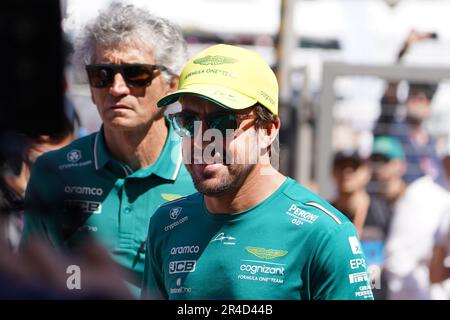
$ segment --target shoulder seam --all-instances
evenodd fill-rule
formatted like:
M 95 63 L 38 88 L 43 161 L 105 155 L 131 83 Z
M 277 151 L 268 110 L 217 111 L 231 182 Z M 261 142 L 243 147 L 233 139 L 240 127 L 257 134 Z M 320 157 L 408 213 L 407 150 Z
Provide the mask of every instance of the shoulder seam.
M 161 207 L 175 203 L 179 201 L 187 199 L 188 196 L 183 196 L 185 197 L 182 197 L 166 202 L 160 205 L 160 207 Z
M 331 212 L 327 209 L 325 208 L 321 205 L 315 202 L 307 202 L 306 205 L 315 207 L 316 208 L 324 212 L 328 215 L 338 224 L 342 224 L 342 221 L 338 218 Z

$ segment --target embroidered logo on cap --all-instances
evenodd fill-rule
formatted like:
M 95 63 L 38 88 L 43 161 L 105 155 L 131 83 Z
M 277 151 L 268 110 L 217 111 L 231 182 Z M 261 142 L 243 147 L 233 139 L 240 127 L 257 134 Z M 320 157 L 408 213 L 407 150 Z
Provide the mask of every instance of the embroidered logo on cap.
M 238 60 L 237 59 L 224 56 L 216 55 L 214 56 L 208 55 L 202 58 L 196 59 L 192 62 L 195 64 L 206 65 L 213 65 L 230 64 L 238 62 Z

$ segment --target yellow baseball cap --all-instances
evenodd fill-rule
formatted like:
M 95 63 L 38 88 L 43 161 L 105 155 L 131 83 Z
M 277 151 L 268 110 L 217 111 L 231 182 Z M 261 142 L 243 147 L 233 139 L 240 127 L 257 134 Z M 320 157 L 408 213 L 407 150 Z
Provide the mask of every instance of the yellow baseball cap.
M 181 74 L 178 89 L 159 100 L 157 104 L 160 107 L 174 103 L 183 95 L 194 95 L 207 99 L 220 106 L 228 109 L 241 110 L 252 106 L 258 102 L 272 113 L 278 115 L 278 85 L 276 77 L 269 65 L 256 53 L 236 46 L 220 44 L 207 48 L 189 60 L 184 67 Z

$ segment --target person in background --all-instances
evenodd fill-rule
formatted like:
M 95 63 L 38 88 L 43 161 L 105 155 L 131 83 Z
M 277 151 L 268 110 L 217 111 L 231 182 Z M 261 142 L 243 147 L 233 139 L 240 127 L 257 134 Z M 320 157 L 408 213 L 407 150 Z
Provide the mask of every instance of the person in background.
M 376 153 L 369 158 L 363 157 L 357 149 L 339 151 L 335 154 L 333 164 L 333 173 L 336 184 L 337 197 L 332 203 L 335 207 L 345 214 L 354 224 L 360 238 L 362 247 L 366 257 L 366 262 L 371 278 L 372 291 L 376 300 L 382 300 L 386 299 L 386 279 L 385 275 L 382 271 L 383 263 L 384 245 L 387 235 L 389 222 L 391 215 L 391 209 L 385 199 L 374 192 L 373 186 L 376 182 L 379 175 L 379 166 L 372 166 L 380 160 L 380 155 Z M 371 175 L 374 169 L 376 174 Z M 391 157 L 396 157 L 396 155 L 391 155 Z
M 403 178 L 407 183 L 411 183 L 418 178 L 427 175 L 444 187 L 447 187 L 443 166 L 436 150 L 436 141 L 428 132 L 424 125 L 426 120 L 431 116 L 431 101 L 436 89 L 436 85 L 424 84 L 410 84 L 409 92 L 406 104 L 406 117 L 392 124 L 390 135 L 398 139 L 401 143 L 405 154 L 405 158 L 407 166 Z
M 366 190 L 366 188 L 371 176 L 371 168 L 367 162 L 357 151 L 351 150 L 344 150 L 336 153 L 334 157 L 333 166 L 333 175 L 336 183 L 337 197 L 330 203 L 343 213 L 352 221 L 356 228 L 360 237 L 362 236 L 363 227 L 365 222 L 370 203 L 370 197 Z
M 432 299 L 443 299 L 450 300 L 450 211 L 448 214 L 444 215 L 439 223 L 439 227 L 434 236 L 434 243 L 433 252 L 430 264 L 430 281 L 432 285 Z M 446 152 L 441 158 L 445 170 L 447 182 L 450 182 L 450 141 L 449 141 Z
M 371 275 L 374 295 L 376 300 L 386 300 L 388 292 L 388 284 L 385 269 L 385 248 L 393 213 L 393 205 L 395 201 L 395 196 L 404 185 L 402 178 L 401 178 L 404 173 L 404 156 L 402 148 L 400 144 L 394 144 L 399 141 L 392 140 L 388 137 L 376 137 L 372 146 L 372 152 L 368 160 L 372 173 L 367 189 L 370 196 L 370 206 L 364 224 L 363 233 L 361 241 L 366 255 L 368 268 Z
M 66 104 L 64 110 L 61 129 L 57 132 L 47 135 L 26 136 L 26 135 L 8 131 L 2 139 L 4 143 L 1 147 L 5 159 L 2 159 L 0 183 L 0 211 L 4 213 L 2 228 L 4 228 L 3 234 L 8 247 L 15 253 L 18 249 L 21 235 L 23 228 L 23 216 L 25 191 L 29 180 L 32 167 L 37 158 L 46 152 L 59 149 L 71 143 L 77 136 L 76 129 L 81 126 L 77 113 L 72 104 Z
M 447 183 L 444 176 L 444 171 L 436 149 L 436 142 L 433 137 L 429 134 L 424 125 L 425 121 L 430 117 L 431 113 L 432 100 L 437 90 L 437 84 L 429 83 L 409 82 L 407 97 L 405 102 L 400 101 L 398 97 L 398 90 L 399 82 L 390 82 L 386 90 L 381 102 L 382 107 L 381 114 L 374 128 L 374 136 L 389 135 L 394 137 L 399 140 L 402 145 L 404 152 L 407 166 L 403 178 L 408 184 L 420 177 L 427 175 L 431 177 L 442 186 L 447 187 Z M 437 39 L 436 33 L 422 33 L 415 30 L 411 30 L 397 56 L 397 63 L 401 62 L 404 56 L 415 43 L 429 39 Z
M 450 212 L 443 216 L 441 221 L 439 222 L 439 226 L 434 236 L 434 243 L 432 255 L 430 262 L 430 271 L 431 293 L 431 299 L 438 300 L 450 300 L 450 226 Z
M 35 239 L 29 242 L 18 251 L 20 238 L 23 227 L 23 221 L 24 195 L 32 166 L 38 157 L 46 152 L 59 149 L 72 142 L 77 135 L 77 130 L 80 126 L 79 119 L 73 105 L 65 105 L 65 110 L 60 131 L 47 135 L 30 135 L 8 132 L 2 137 L 1 152 L 2 150 L 0 188 L 0 299 L 132 299 L 133 297 L 122 281 L 122 272 L 111 260 L 104 248 L 93 241 L 88 241 L 78 252 L 68 255 L 63 255 L 43 239 Z M 70 276 L 67 272 L 67 268 L 72 265 L 77 265 L 83 274 L 80 283 L 84 290 L 68 290 L 67 281 Z
M 131 290 L 138 296 L 144 266 L 145 244 L 149 219 L 157 208 L 166 201 L 190 194 L 196 191 L 189 175 L 182 163 L 180 138 L 175 134 L 169 122 L 164 116 L 164 109 L 157 109 L 156 101 L 177 88 L 180 70 L 186 58 L 186 44 L 179 28 L 167 20 L 153 15 L 145 8 L 113 2 L 89 23 L 75 43 L 74 60 L 77 68 L 86 72 L 89 83 L 92 101 L 96 106 L 102 120 L 102 125 L 99 131 L 79 139 L 62 149 L 44 155 L 37 160 L 32 172 L 25 199 L 25 225 L 22 240 L 23 245 L 37 237 L 64 251 L 72 251 L 84 243 L 86 237 L 93 237 L 108 250 L 114 259 L 127 273 L 127 281 Z
M 388 284 L 388 299 L 430 299 L 429 265 L 433 247 L 433 237 L 443 216 L 450 212 L 450 195 L 446 190 L 433 181 L 431 177 L 425 175 L 408 184 L 401 178 L 406 169 L 405 159 L 401 145 L 397 139 L 387 136 L 380 136 L 375 139 L 371 159 L 374 167 L 374 174 L 378 185 L 379 195 L 387 201 L 392 209 L 392 216 L 384 249 L 384 269 L 386 273 Z
M 401 82 L 396 81 L 388 82 L 388 84 L 380 102 L 381 106 L 381 113 L 375 125 L 374 132 L 374 136 L 386 135 L 390 135 L 391 126 L 399 120 L 404 114 L 404 110 L 401 110 L 401 103 L 399 99 L 398 89 Z M 396 63 L 398 64 L 402 63 L 404 57 L 413 45 L 421 41 L 437 38 L 437 34 L 428 32 L 419 32 L 413 29 L 408 34 L 396 57 Z M 434 92 L 429 92 L 428 98 L 432 98 Z M 414 94 L 414 90 L 410 92 Z

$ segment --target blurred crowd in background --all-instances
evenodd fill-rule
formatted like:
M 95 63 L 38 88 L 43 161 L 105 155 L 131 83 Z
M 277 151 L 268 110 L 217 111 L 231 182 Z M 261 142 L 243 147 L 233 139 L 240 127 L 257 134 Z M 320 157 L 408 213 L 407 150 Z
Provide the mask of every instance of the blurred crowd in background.
M 322 194 L 354 223 L 358 231 L 367 260 L 375 299 L 450 299 L 450 107 L 450 99 L 446 101 L 446 79 L 440 82 L 398 81 L 356 78 L 350 81 L 336 81 L 336 102 L 329 109 L 334 119 L 328 182 L 333 192 Z M 436 60 L 442 60 L 440 67 L 446 68 L 450 62 L 450 53 L 445 51 L 449 41 L 441 29 L 439 11 L 449 7 L 444 1 L 429 1 L 422 13 L 426 22 L 408 16 L 407 12 L 417 14 L 421 1 L 333 1 L 295 1 L 294 27 L 311 33 L 294 37 L 296 50 L 292 52 L 292 71 L 287 77 L 288 97 L 281 100 L 281 119 L 286 124 L 280 134 L 281 150 L 280 169 L 315 191 L 322 193 L 314 175 L 315 151 L 318 141 L 317 120 L 321 115 L 316 110 L 321 93 L 321 64 L 328 60 L 350 63 L 384 63 L 388 65 L 416 65 L 436 67 Z M 43 135 L 27 136 L 15 133 L 1 145 L 6 160 L 2 164 L 2 175 L 0 183 L 0 209 L 4 214 L 0 218 L 0 298 L 131 298 L 120 280 L 120 272 L 101 247 L 91 243 L 80 255 L 66 257 L 54 252 L 37 242 L 24 249 L 22 254 L 17 254 L 23 223 L 23 199 L 33 162 L 42 153 L 59 148 L 74 140 L 99 129 L 101 121 L 91 100 L 89 89 L 82 71 L 73 69 L 70 60 L 73 49 L 71 44 L 88 17 L 96 15 L 96 9 L 83 1 L 68 0 L 61 2 L 66 55 L 63 130 L 57 136 Z M 153 2 L 152 12 L 164 16 L 171 10 L 169 18 L 182 25 L 190 56 L 212 43 L 231 43 L 253 48 L 264 56 L 280 74 L 279 50 L 288 50 L 280 45 L 283 34 L 276 28 L 284 23 L 282 11 L 290 1 L 243 1 L 242 7 L 224 0 L 197 10 L 192 7 L 205 5 L 204 1 L 191 2 L 186 10 L 173 10 L 175 5 L 184 6 L 183 1 L 170 1 L 165 5 Z M 77 294 L 66 290 L 66 264 L 83 265 L 91 284 L 87 293 Z M 317 13 L 316 19 L 326 24 L 331 11 L 343 19 L 349 19 L 350 13 L 361 10 L 361 16 L 351 23 L 341 22 L 343 36 L 335 31 L 327 33 L 311 32 L 317 25 L 307 13 Z M 393 31 L 384 44 L 381 38 L 387 31 L 371 32 L 374 25 L 382 24 L 389 11 L 402 18 L 401 30 Z M 209 10 L 216 12 L 228 7 L 239 12 L 245 17 L 222 20 L 218 18 L 199 23 Z M 252 20 L 241 26 L 253 26 L 245 30 L 239 29 L 241 19 L 251 18 L 248 10 L 256 6 L 268 16 L 266 26 L 258 28 L 261 24 Z M 309 149 L 299 145 L 307 132 L 302 130 L 303 124 L 312 130 Z M 302 166 L 297 155 L 306 151 L 311 152 L 310 166 Z M 380 14 L 380 20 L 362 21 L 371 9 Z M 421 64 L 431 53 L 437 56 L 432 65 Z M 111 275 L 106 282 L 95 276 L 99 273 Z M 362 27 L 352 35 L 350 29 L 359 23 Z M 94 7 L 105 6 L 108 1 L 99 1 Z M 443 44 L 440 52 L 432 45 Z M 375 44 L 370 45 L 372 35 Z

